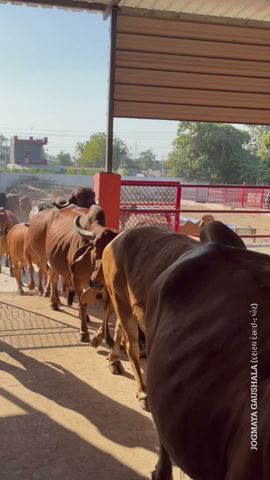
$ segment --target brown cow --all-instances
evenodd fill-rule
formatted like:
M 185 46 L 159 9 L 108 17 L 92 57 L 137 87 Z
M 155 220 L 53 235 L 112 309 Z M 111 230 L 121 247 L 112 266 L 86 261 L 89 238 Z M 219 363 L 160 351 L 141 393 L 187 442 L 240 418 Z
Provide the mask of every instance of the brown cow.
M 84 289 L 89 287 L 89 280 L 96 263 L 98 263 L 101 249 L 111 240 L 110 234 L 115 235 L 110 229 L 105 229 L 101 224 L 97 225 L 98 221 L 104 225 L 105 221 L 104 213 L 100 207 L 96 205 L 92 205 L 90 210 L 73 205 L 60 210 L 44 211 L 38 214 L 33 220 L 30 225 L 30 244 L 35 252 L 40 256 L 49 261 L 51 269 L 50 273 L 51 287 L 51 304 L 53 309 L 57 310 L 59 307 L 59 298 L 57 286 L 59 276 L 61 276 L 63 284 L 69 289 L 68 301 L 68 305 L 72 304 L 74 293 L 77 294 L 79 301 L 79 308 L 81 323 L 81 341 L 89 342 L 89 335 L 86 321 L 87 319 L 85 305 L 80 303 L 80 297 Z M 77 224 L 77 232 L 74 227 L 74 221 L 77 216 L 81 216 L 82 227 Z M 96 230 L 87 235 L 87 231 L 92 229 Z
M 21 278 L 22 267 L 28 267 L 30 275 L 30 282 L 28 285 L 29 290 L 33 290 L 35 287 L 33 263 L 39 267 L 38 274 L 39 281 L 38 290 L 41 295 L 43 292 L 42 279 L 44 274 L 46 284 L 47 278 L 47 267 L 43 273 L 42 265 L 40 265 L 40 259 L 33 251 L 27 241 L 29 232 L 29 224 L 21 223 L 16 225 L 8 232 L 7 239 L 8 250 L 11 263 L 13 265 L 19 293 L 24 294 Z
M 200 243 L 190 237 L 151 227 L 143 227 L 138 229 L 128 230 L 122 233 L 106 247 L 103 253 L 102 265 L 103 269 L 92 274 L 92 280 L 98 279 L 99 283 L 105 282 L 114 308 L 118 318 L 116 325 L 115 338 L 115 344 L 109 356 L 109 364 L 113 373 L 122 373 L 123 369 L 119 361 L 120 343 L 123 330 L 128 340 L 127 347 L 137 383 L 137 395 L 143 408 L 147 408 L 147 402 L 144 383 L 143 384 L 139 366 L 137 341 L 138 331 L 136 322 L 133 315 L 134 313 L 142 329 L 144 330 L 143 317 L 149 288 L 157 277 L 177 259 L 188 251 L 198 247 Z M 242 245 L 241 239 L 227 226 L 222 224 L 222 228 L 219 228 L 219 242 L 224 244 L 229 243 L 236 246 Z M 103 330 L 99 330 L 92 342 L 95 347 L 101 342 L 103 332 L 110 347 L 111 342 L 108 332 L 107 326 L 112 307 L 109 301 L 104 319 Z
M 12 227 L 18 223 L 18 221 L 14 214 L 10 211 L 2 207 L 0 207 L 0 273 L 1 271 L 1 260 L 3 255 L 5 254 L 8 256 L 7 238 L 7 234 Z M 12 264 L 10 264 L 10 272 L 12 275 Z
M 161 445 L 159 461 L 152 476 L 152 480 L 172 480 L 171 459 L 192 478 L 199 480 L 268 480 L 270 476 L 270 327 L 269 319 L 270 305 L 270 256 L 242 249 L 216 244 L 207 244 L 181 257 L 157 278 L 150 289 L 145 316 L 148 361 L 147 376 L 147 387 L 151 412 L 159 435 Z
M 140 327 L 144 330 L 143 316 L 149 288 L 157 277 L 163 271 L 185 252 L 198 247 L 199 242 L 189 237 L 154 227 L 142 227 L 131 230 L 127 230 L 116 237 L 104 250 L 102 262 L 105 284 L 110 296 L 112 304 L 118 318 L 115 336 L 115 344 L 109 356 L 109 364 L 116 366 L 114 373 L 121 373 L 122 369 L 119 362 L 120 342 L 123 330 L 127 338 L 127 352 L 133 368 L 137 386 L 137 396 L 143 408 L 147 408 L 146 390 L 142 377 L 139 362 L 138 331 L 138 326 L 133 314 L 137 317 Z M 97 275 L 101 283 L 102 274 L 100 270 L 92 275 L 92 281 Z M 109 304 L 108 310 L 112 308 Z
M 35 219 L 32 215 L 29 234 L 29 244 L 40 258 L 40 262 L 43 262 L 43 269 L 47 266 L 46 257 L 46 238 L 47 226 L 52 223 L 53 219 L 56 214 L 56 209 L 50 210 L 46 210 L 39 213 Z M 77 187 L 72 193 L 68 202 L 64 202 L 62 197 L 56 199 L 58 203 L 52 202 L 52 206 L 59 208 L 69 207 L 69 209 L 76 208 L 75 205 L 80 204 L 81 210 L 77 211 L 77 215 L 80 214 L 87 213 L 88 209 L 95 201 L 95 192 L 90 188 L 81 188 Z M 49 283 L 48 283 L 45 290 L 44 295 L 48 297 L 50 293 Z M 74 203 L 71 205 L 71 201 Z M 39 212 L 35 212 L 36 215 Z
M 202 216 L 202 218 L 195 223 L 189 220 L 185 221 L 184 223 L 180 225 L 180 229 L 179 233 L 191 236 L 199 236 L 200 232 L 205 225 L 209 224 L 215 220 L 213 216 L 208 214 L 206 214 Z

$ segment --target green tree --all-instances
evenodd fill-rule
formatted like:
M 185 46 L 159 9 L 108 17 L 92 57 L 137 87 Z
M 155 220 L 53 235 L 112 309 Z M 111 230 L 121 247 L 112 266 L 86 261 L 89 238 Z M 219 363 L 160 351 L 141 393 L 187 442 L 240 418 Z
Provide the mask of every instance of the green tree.
M 246 163 L 252 163 L 255 158 L 247 148 L 250 138 L 248 131 L 241 130 L 227 124 L 217 124 L 198 122 L 180 122 L 178 128 L 177 135 L 173 143 L 173 151 L 169 154 L 169 158 L 166 166 L 173 175 L 189 180 L 205 181 L 223 183 L 238 183 L 244 180 L 243 167 Z
M 106 148 L 106 134 L 103 132 L 100 133 L 96 133 L 91 136 L 88 142 L 82 143 L 77 144 L 76 148 L 77 156 L 77 164 L 82 167 L 95 168 L 93 167 L 105 168 Z M 119 138 L 115 136 L 113 143 L 113 167 L 116 171 L 120 165 L 124 163 L 125 165 L 127 159 L 130 155 L 127 145 Z
M 153 168 L 156 162 L 156 156 L 151 149 L 148 149 L 148 150 L 140 152 L 136 162 L 138 166 L 141 171 L 145 171 L 150 169 Z
M 0 164 L 8 164 L 10 161 L 10 148 L 8 144 L 8 140 L 4 135 L 0 134 Z
M 71 157 L 70 153 L 66 152 L 65 153 L 62 149 L 56 156 L 55 158 L 55 162 L 57 165 L 66 166 L 73 166 L 74 164 Z
M 270 133 L 270 125 L 249 125 L 248 128 L 250 139 L 248 146 L 248 149 L 253 153 L 257 155 L 261 148 L 261 145 L 265 136 Z
M 77 142 L 76 147 L 75 145 L 74 159 L 77 164 L 80 162 L 85 148 L 87 144 L 87 142 Z

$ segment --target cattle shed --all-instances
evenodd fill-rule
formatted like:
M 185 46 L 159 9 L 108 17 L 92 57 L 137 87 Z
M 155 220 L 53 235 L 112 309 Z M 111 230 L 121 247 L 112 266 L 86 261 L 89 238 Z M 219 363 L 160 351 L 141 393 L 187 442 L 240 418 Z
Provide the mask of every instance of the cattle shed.
M 109 79 L 106 173 L 112 172 L 113 123 L 115 117 L 150 119 L 157 119 L 256 124 L 270 124 L 270 2 L 264 0 L 189 0 L 29 0 L 15 3 L 103 13 L 104 20 L 111 19 L 111 33 Z

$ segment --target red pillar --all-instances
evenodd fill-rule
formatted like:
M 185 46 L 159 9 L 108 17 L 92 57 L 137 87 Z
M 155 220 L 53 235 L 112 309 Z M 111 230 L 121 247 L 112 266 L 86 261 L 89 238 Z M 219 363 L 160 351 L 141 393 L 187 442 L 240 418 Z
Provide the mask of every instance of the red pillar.
M 96 199 L 105 212 L 106 220 L 106 226 L 119 230 L 120 210 L 120 204 L 121 182 L 121 176 L 118 174 L 103 172 L 95 175 L 94 178 L 94 190 L 96 195 Z

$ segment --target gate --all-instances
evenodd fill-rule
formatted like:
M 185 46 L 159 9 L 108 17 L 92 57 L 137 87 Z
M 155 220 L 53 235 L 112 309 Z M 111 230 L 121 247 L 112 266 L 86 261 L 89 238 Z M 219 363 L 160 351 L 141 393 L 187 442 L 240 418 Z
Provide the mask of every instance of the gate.
M 142 226 L 154 226 L 163 227 L 173 231 L 179 232 L 181 199 L 181 188 L 180 183 L 176 181 L 172 182 L 150 181 L 136 181 L 122 180 L 121 185 L 120 220 L 120 230 Z

